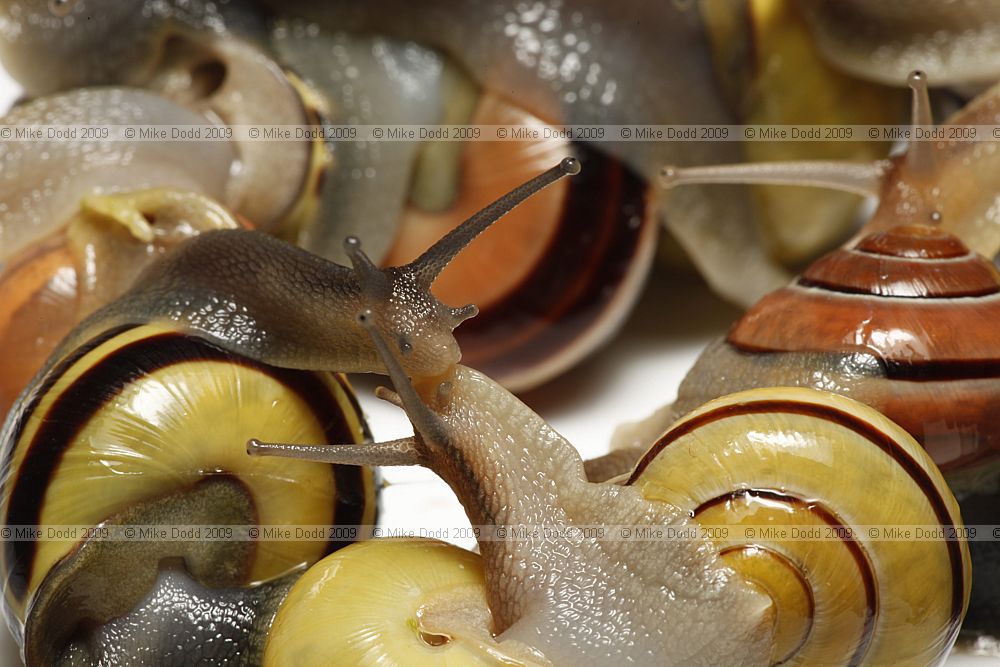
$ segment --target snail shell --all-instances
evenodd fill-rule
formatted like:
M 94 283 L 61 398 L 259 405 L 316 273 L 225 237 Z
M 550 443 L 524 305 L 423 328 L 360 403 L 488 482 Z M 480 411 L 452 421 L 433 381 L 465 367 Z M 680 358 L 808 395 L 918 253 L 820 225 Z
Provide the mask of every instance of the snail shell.
M 701 406 L 673 425 L 642 458 L 628 480 L 648 498 L 662 500 L 690 512 L 701 526 L 776 526 L 778 537 L 761 535 L 748 540 L 741 530 L 734 539 L 717 532 L 716 546 L 723 561 L 769 594 L 775 603 L 776 625 L 770 664 L 807 665 L 859 664 L 872 665 L 930 665 L 942 663 L 956 638 L 969 601 L 972 575 L 967 544 L 951 538 L 953 529 L 962 525 L 958 505 L 936 466 L 907 432 L 870 408 L 831 393 L 791 388 L 757 390 L 730 395 Z M 858 526 L 932 526 L 941 539 L 926 540 L 873 539 Z M 791 528 L 831 539 L 797 539 Z
M 3 434 L 4 480 L 1 509 L 4 525 L 44 527 L 173 524 L 301 525 L 370 524 L 374 519 L 375 486 L 370 470 L 310 464 L 278 465 L 245 457 L 243 442 L 263 430 L 289 437 L 310 437 L 322 442 L 362 442 L 368 432 L 347 381 L 340 375 L 280 369 L 255 362 L 163 325 L 115 327 L 84 343 L 38 378 L 8 420 Z M 0 558 L 8 623 L 22 639 L 29 663 L 49 664 L 71 640 L 133 610 L 150 591 L 162 559 L 181 556 L 191 577 L 210 587 L 241 587 L 274 580 L 303 565 L 311 564 L 341 544 L 322 541 L 176 542 L 169 539 L 133 542 L 106 541 L 70 535 L 67 539 L 7 541 Z M 238 634 L 227 650 L 241 652 L 253 638 Z M 221 607 L 213 616 L 225 624 L 228 616 Z
M 146 266 L 182 240 L 206 230 L 236 228 L 246 225 L 213 201 L 194 193 L 171 190 L 148 190 L 115 195 L 94 195 L 83 199 L 80 212 L 73 216 L 65 228 L 17 253 L 0 270 L 0 364 L 5 370 L 0 382 L 0 415 L 5 415 L 15 399 L 48 357 L 58 342 L 83 318 L 123 293 Z
M 468 141 L 462 149 L 462 171 L 456 201 L 443 211 L 429 212 L 412 205 L 406 211 L 386 263 L 390 265 L 412 261 L 437 238 L 457 225 L 483 201 L 515 187 L 533 172 L 571 151 L 579 157 L 583 169 L 576 178 L 556 184 L 508 214 L 503 224 L 491 228 L 448 266 L 434 284 L 433 292 L 446 303 L 476 303 L 480 314 L 455 332 L 467 365 L 477 368 L 516 393 L 530 389 L 563 372 L 601 345 L 616 331 L 644 285 L 655 247 L 657 227 L 646 203 L 646 186 L 639 177 L 618 161 L 564 138 L 502 142 Z M 481 96 L 471 122 L 484 125 L 500 124 L 544 127 L 539 120 L 488 93 Z
M 356 543 L 318 562 L 297 581 L 279 608 L 267 639 L 263 664 L 267 667 L 324 664 L 334 654 L 342 664 L 437 665 L 550 665 L 540 654 L 506 641 L 504 648 L 496 647 L 492 637 L 482 637 L 454 622 L 466 613 L 479 614 L 488 628 L 490 612 L 486 602 L 483 563 L 479 555 L 433 539 L 381 539 Z
M 1000 388 L 989 369 L 1000 357 L 1000 336 L 993 325 L 1000 316 L 1000 275 L 989 260 L 970 252 L 956 237 L 931 227 L 905 226 L 863 237 L 854 247 L 833 252 L 812 265 L 794 284 L 771 294 L 749 310 L 731 330 L 726 340 L 733 350 L 751 356 L 759 353 L 776 362 L 775 354 L 825 352 L 846 357 L 857 354 L 872 360 L 886 380 L 882 382 L 842 380 L 846 394 L 876 408 L 920 440 L 945 474 L 962 471 L 975 476 L 975 467 L 996 466 L 1000 440 L 1000 412 L 990 408 L 1000 402 Z

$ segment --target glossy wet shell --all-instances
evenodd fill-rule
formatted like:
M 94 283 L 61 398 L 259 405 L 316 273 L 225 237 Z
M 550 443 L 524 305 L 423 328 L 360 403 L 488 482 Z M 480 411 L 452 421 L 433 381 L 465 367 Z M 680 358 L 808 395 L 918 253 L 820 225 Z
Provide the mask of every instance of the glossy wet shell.
M 449 601 L 467 599 L 481 610 L 485 624 L 489 625 L 482 561 L 478 555 L 439 541 L 410 539 L 406 540 L 377 540 L 355 544 L 317 563 L 296 582 L 278 612 L 268 638 L 264 660 L 265 667 L 339 665 L 356 667 L 380 665 L 424 665 L 464 667 L 473 665 L 526 664 L 504 655 L 495 645 L 488 651 L 467 637 L 425 631 L 423 615 Z
M 245 489 L 256 524 L 267 525 L 296 524 L 315 525 L 372 523 L 374 516 L 374 486 L 371 472 L 366 469 L 247 458 L 244 442 L 254 436 L 323 443 L 360 442 L 367 430 L 344 376 L 278 369 L 251 361 L 161 326 L 146 325 L 109 331 L 88 342 L 55 365 L 17 407 L 4 432 L 4 492 L 2 506 L 4 525 L 92 526 L 132 511 L 142 515 L 142 508 L 217 476 L 235 480 Z M 8 611 L 23 622 L 25 605 L 47 572 L 73 550 L 77 540 L 7 542 L 1 558 Z M 241 573 L 236 580 L 246 583 L 271 579 L 302 563 L 313 563 L 338 544 L 325 541 L 266 541 L 255 543 L 248 562 L 217 565 Z
M 874 355 L 894 389 L 849 394 L 879 410 L 917 437 L 946 472 L 995 460 L 1000 446 L 1000 383 L 995 380 L 1000 368 L 1000 276 L 990 262 L 970 251 L 955 237 L 930 227 L 908 226 L 871 234 L 849 249 L 838 250 L 819 260 L 792 285 L 769 295 L 748 312 L 730 331 L 727 342 L 738 351 L 768 357 L 776 353 L 821 352 Z
M 671 427 L 644 456 L 629 479 L 648 498 L 664 500 L 690 512 L 702 527 L 728 527 L 714 536 L 722 560 L 774 600 L 777 620 L 772 661 L 781 664 L 929 665 L 942 663 L 954 642 L 968 605 L 971 577 L 967 543 L 949 537 L 962 527 L 958 506 L 937 468 L 908 433 L 870 408 L 839 396 L 805 388 L 745 391 L 707 403 Z M 914 532 L 916 525 L 935 532 L 927 539 L 892 540 L 880 533 L 874 539 L 869 528 L 904 527 Z M 784 533 L 764 534 L 761 527 L 772 527 Z M 808 540 L 791 531 L 810 531 Z M 758 528 L 755 534 L 746 534 L 745 527 Z
M 567 140 L 550 139 L 515 142 L 471 142 L 465 147 L 459 197 L 449 211 L 431 214 L 409 208 L 386 263 L 397 264 L 414 259 L 442 234 L 458 224 L 485 202 L 504 194 L 540 168 L 571 152 L 580 156 L 582 172 L 538 194 L 514 210 L 461 253 L 437 278 L 432 290 L 446 304 L 474 303 L 480 314 L 454 331 L 466 364 L 486 373 L 512 391 L 526 391 L 564 372 L 603 344 L 616 332 L 644 286 L 655 247 L 658 226 L 647 206 L 647 187 L 640 178 L 620 162 Z M 538 120 L 488 94 L 480 100 L 477 122 L 538 125 Z

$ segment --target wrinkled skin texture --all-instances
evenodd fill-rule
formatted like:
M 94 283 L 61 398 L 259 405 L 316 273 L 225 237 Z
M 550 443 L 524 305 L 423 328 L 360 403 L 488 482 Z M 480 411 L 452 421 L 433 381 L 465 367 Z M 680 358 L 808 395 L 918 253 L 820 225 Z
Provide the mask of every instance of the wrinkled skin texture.
M 766 664 L 769 656 L 769 603 L 719 564 L 708 544 L 686 542 L 644 543 L 586 538 L 578 542 L 565 538 L 565 529 L 574 525 L 590 526 L 604 524 L 685 525 L 688 519 L 666 504 L 647 501 L 633 488 L 588 483 L 579 453 L 531 410 L 486 377 L 466 367 L 458 367 L 443 385 L 428 385 L 421 393 L 439 419 L 435 434 L 421 428 L 421 419 L 414 420 L 423 440 L 425 463 L 451 485 L 474 525 L 547 525 L 562 529 L 562 536 L 505 542 L 481 541 L 488 599 L 501 640 L 513 639 L 538 649 L 555 664 L 611 664 L 662 665 Z
M 124 323 L 171 321 L 230 350 L 276 366 L 305 369 L 336 369 L 346 372 L 377 372 L 383 368 L 364 330 L 356 323 L 356 312 L 370 306 L 378 306 L 385 315 L 381 322 L 387 335 L 399 346 L 405 341 L 413 348 L 407 356 L 408 370 L 418 376 L 439 374 L 460 357 L 450 330 L 454 320 L 441 318 L 448 310 L 425 289 L 419 288 L 405 267 L 385 270 L 389 277 L 377 303 L 368 303 L 352 270 L 257 232 L 228 231 L 206 233 L 190 241 L 153 266 L 138 280 L 133 290 L 83 323 L 58 349 L 53 361 L 102 330 Z

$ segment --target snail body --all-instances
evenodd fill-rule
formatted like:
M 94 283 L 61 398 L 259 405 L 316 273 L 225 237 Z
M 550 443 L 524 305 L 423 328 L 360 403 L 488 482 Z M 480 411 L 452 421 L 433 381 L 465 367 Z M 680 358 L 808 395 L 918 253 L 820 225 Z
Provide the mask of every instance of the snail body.
M 895 84 L 916 68 L 926 71 L 938 85 L 992 85 L 1000 74 L 1000 17 L 995 6 L 973 0 L 951 3 L 947 6 L 908 2 L 876 3 L 854 2 L 834 2 L 823 0 L 819 2 L 799 2 L 804 14 L 808 17 L 819 47 L 828 60 L 857 77 Z
M 459 365 L 443 377 L 411 383 L 369 312 L 361 317 L 383 355 L 398 394 L 385 391 L 379 395 L 404 408 L 416 429 L 413 438 L 370 444 L 349 451 L 250 441 L 249 453 L 359 464 L 426 465 L 454 490 L 474 526 L 529 527 L 525 539 L 479 537 L 489 616 L 469 610 L 480 631 L 471 636 L 496 637 L 498 651 L 510 640 L 518 648 L 526 645 L 554 664 L 804 664 L 830 650 L 829 634 L 852 638 L 839 645 L 843 664 L 939 664 L 954 641 L 969 597 L 968 551 L 963 541 L 884 549 L 878 541 L 824 545 L 821 560 L 829 573 L 810 583 L 816 561 L 805 565 L 795 554 L 774 558 L 800 574 L 787 576 L 785 586 L 814 586 L 819 607 L 803 611 L 812 592 L 767 593 L 767 579 L 754 580 L 755 567 L 736 563 L 730 569 L 725 553 L 737 546 L 687 539 L 662 543 L 600 537 L 572 526 L 684 527 L 692 525 L 692 512 L 731 494 L 733 499 L 774 488 L 789 499 L 802 498 L 802 512 L 775 511 L 771 518 L 790 525 L 816 525 L 831 516 L 858 523 L 926 521 L 947 526 L 961 525 L 956 502 L 930 459 L 906 432 L 860 403 L 806 389 L 777 389 L 739 394 L 706 406 L 676 427 L 686 444 L 654 447 L 626 486 L 587 482 L 579 453 L 538 416 L 486 376 Z M 887 482 L 899 501 L 890 503 L 857 498 L 827 513 L 827 501 L 813 497 L 830 481 L 829 465 L 841 473 Z M 694 516 L 694 521 L 736 523 L 748 519 L 736 501 L 719 512 L 733 517 Z M 896 568 L 926 565 L 912 580 L 894 587 Z M 353 627 L 330 641 L 329 648 L 350 644 Z M 855 618 L 860 605 L 862 623 L 847 626 L 827 615 Z M 693 457 L 707 465 L 690 470 L 682 462 Z M 828 584 L 854 590 L 852 594 L 823 590 Z M 924 588 L 930 577 L 942 583 L 930 594 Z M 927 613 L 918 619 L 911 608 L 919 607 Z M 431 634 L 450 634 L 439 626 Z
M 80 201 L 84 196 L 153 188 L 170 188 L 190 192 L 225 201 L 228 174 L 236 158 L 233 148 L 224 142 L 173 142 L 165 144 L 138 142 L 131 144 L 81 137 L 45 143 L 43 151 L 25 141 L 6 140 L 0 147 L 0 183 L 0 262 L 7 261 L 16 253 L 62 229 L 80 208 Z M 13 126 L 50 125 L 188 125 L 205 123 L 200 116 L 149 92 L 123 88 L 87 88 L 35 100 L 17 107 L 4 116 L 4 122 Z
M 473 307 L 449 308 L 434 298 L 428 288 L 443 267 L 475 237 L 529 195 L 580 168 L 575 160 L 567 159 L 476 214 L 409 265 L 378 270 L 352 237 L 344 244 L 355 265 L 353 271 L 259 232 L 232 229 L 207 232 L 179 244 L 143 273 L 129 292 L 93 314 L 64 340 L 16 403 L 1 433 L 5 474 L 1 508 L 5 525 L 125 526 L 186 523 L 236 524 L 366 525 L 375 518 L 372 474 L 317 465 L 294 473 L 281 466 L 261 468 L 245 456 L 243 428 L 354 443 L 368 437 L 356 402 L 343 377 L 314 370 L 327 368 L 369 372 L 382 369 L 366 331 L 344 313 L 372 303 L 385 312 L 380 325 L 407 357 L 414 376 L 435 375 L 458 359 L 452 329 L 475 312 Z M 69 539 L 58 542 L 11 542 L 0 559 L 5 581 L 7 616 L 30 664 L 43 664 L 84 651 L 87 664 L 102 664 L 115 649 L 100 641 L 126 635 L 134 650 L 147 653 L 179 631 L 195 650 L 223 651 L 222 656 L 255 656 L 274 607 L 295 578 L 288 573 L 313 562 L 339 542 L 125 542 Z M 202 628 L 189 604 L 214 608 L 233 640 L 219 650 L 211 628 Z M 114 596 L 102 592 L 121 576 L 120 563 L 135 568 Z M 158 572 L 159 563 L 182 557 L 185 565 L 172 576 Z M 152 626 L 145 641 L 134 626 Z M 221 591 L 206 598 L 205 587 Z

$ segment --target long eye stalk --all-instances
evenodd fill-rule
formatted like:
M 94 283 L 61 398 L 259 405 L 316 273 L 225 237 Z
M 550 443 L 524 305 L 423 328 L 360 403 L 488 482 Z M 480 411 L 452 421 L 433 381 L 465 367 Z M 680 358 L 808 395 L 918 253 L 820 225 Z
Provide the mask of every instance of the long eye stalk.
M 458 253 L 480 234 L 508 212 L 534 194 L 565 176 L 578 174 L 582 168 L 576 158 L 567 157 L 554 167 L 535 177 L 498 199 L 469 218 L 446 235 L 409 265 L 422 283 L 429 286 Z
M 892 164 L 888 159 L 871 163 L 858 163 L 831 161 L 807 161 L 689 167 L 665 166 L 660 173 L 661 186 L 668 188 L 688 184 L 707 183 L 772 184 L 820 187 L 845 191 L 866 196 L 878 196 L 882 194 L 883 184 Z M 911 122 L 914 127 L 931 125 L 933 122 L 927 87 L 927 77 L 923 72 L 913 71 L 908 78 L 908 84 L 912 91 Z M 905 157 L 906 166 L 915 174 L 924 175 L 932 173 L 936 167 L 933 142 L 911 141 Z

